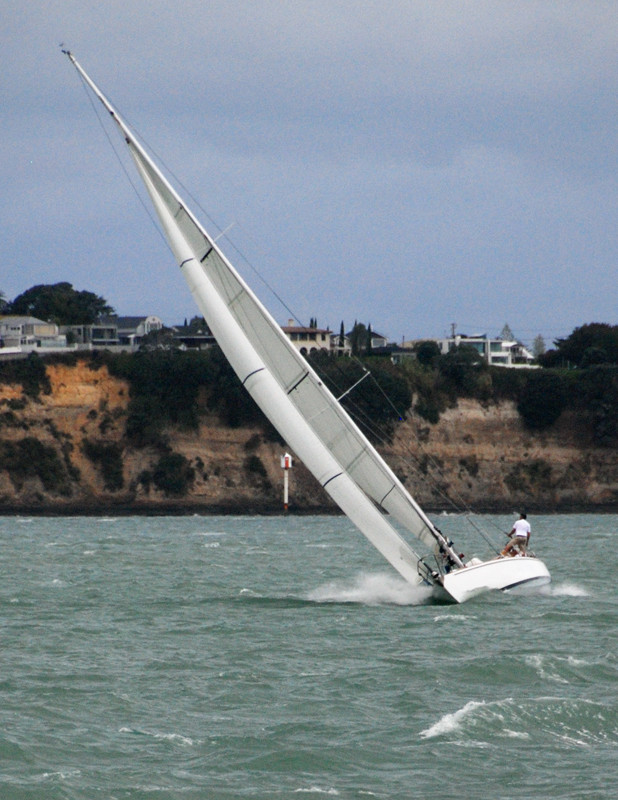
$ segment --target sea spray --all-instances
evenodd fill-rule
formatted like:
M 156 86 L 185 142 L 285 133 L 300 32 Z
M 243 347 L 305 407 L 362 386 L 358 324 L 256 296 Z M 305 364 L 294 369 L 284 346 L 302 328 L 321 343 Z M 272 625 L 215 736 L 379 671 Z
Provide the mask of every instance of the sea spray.
M 396 575 L 384 573 L 359 573 L 351 582 L 343 581 L 335 581 L 321 586 L 312 591 L 307 595 L 308 599 L 317 602 L 348 603 L 358 603 L 375 606 L 376 605 L 391 604 L 403 606 L 412 605 L 420 605 L 429 601 L 432 595 L 432 587 L 414 586 L 401 579 Z

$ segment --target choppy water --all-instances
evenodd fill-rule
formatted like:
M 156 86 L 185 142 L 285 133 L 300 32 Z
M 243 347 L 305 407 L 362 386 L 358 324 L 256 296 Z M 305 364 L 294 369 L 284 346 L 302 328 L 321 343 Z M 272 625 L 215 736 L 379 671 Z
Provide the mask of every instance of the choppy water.
M 617 516 L 574 515 L 532 518 L 534 548 L 548 562 L 554 581 L 550 590 L 527 597 L 496 594 L 458 606 L 425 604 L 423 593 L 404 584 L 343 518 L 0 518 L 0 796 L 1 800 L 109 799 L 137 800 L 332 797 L 349 798 L 616 798 L 618 794 L 618 746 L 615 549 Z M 439 520 L 445 533 L 459 530 L 461 519 L 450 517 Z M 485 518 L 508 528 L 512 518 Z

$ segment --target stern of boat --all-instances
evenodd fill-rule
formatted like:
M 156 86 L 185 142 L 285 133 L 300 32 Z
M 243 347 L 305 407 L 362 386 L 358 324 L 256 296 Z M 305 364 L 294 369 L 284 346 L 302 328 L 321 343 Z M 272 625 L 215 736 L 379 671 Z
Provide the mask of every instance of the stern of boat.
M 485 592 L 495 590 L 505 591 L 520 587 L 535 588 L 551 583 L 551 576 L 544 562 L 533 556 L 500 557 L 487 561 L 473 559 L 464 566 L 442 575 L 434 576 L 434 582 L 437 596 L 457 603 L 461 603 Z

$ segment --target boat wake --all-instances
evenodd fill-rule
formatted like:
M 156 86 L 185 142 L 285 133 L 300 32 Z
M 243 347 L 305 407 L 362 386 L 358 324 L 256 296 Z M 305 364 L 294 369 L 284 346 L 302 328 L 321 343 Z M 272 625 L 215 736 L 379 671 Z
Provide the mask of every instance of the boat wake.
M 375 606 L 380 605 L 399 605 L 403 606 L 425 604 L 431 601 L 432 595 L 432 587 L 420 586 L 415 586 L 388 573 L 361 573 L 355 577 L 352 583 L 340 581 L 332 582 L 319 587 L 308 594 L 306 598 L 314 602 L 331 603 L 356 603 Z
M 590 596 L 588 591 L 582 587 L 571 583 L 563 583 L 565 584 L 554 585 L 543 587 L 542 591 L 554 597 L 566 596 L 569 597 L 586 597 Z

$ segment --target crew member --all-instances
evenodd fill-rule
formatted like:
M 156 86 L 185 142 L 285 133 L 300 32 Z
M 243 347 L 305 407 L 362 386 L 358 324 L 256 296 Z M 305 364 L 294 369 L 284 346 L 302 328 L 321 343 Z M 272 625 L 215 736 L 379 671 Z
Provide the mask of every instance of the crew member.
M 526 553 L 531 533 L 531 527 L 527 520 L 527 515 L 523 512 L 515 523 L 509 535 L 510 541 L 501 552 L 501 556 L 514 555 L 517 549 L 521 555 L 525 555 Z

